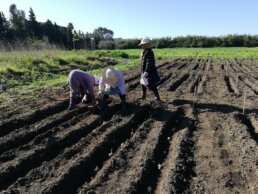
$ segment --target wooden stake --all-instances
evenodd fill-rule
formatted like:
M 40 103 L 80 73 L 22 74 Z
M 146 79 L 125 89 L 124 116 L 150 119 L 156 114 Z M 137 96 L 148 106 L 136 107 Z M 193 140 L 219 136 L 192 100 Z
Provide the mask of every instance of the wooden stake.
M 245 87 L 244 96 L 243 109 L 243 116 L 245 114 L 245 110 L 246 100 L 247 91 Z
M 238 81 L 239 77 L 238 79 L 238 73 L 236 76 L 236 88 L 238 88 Z
M 194 111 L 195 98 L 197 89 L 197 86 L 195 86 L 193 97 L 193 106 L 192 107 Z

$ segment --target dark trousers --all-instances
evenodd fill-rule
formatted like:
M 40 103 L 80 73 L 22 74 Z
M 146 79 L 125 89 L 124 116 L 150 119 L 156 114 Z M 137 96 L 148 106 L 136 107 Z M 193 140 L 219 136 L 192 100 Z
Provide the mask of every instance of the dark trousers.
M 124 93 L 124 95 L 120 94 L 119 95 L 119 96 L 121 100 L 121 108 L 122 112 L 124 112 L 126 108 L 126 97 Z M 104 94 L 101 104 L 101 109 L 102 111 L 106 109 L 107 107 L 107 100 L 109 96 L 110 95 Z
M 158 90 L 156 86 L 149 86 L 149 88 L 154 94 L 157 100 L 160 101 L 160 96 Z M 146 95 L 147 87 L 143 85 L 141 85 L 142 89 L 142 98 L 145 99 L 146 97 Z

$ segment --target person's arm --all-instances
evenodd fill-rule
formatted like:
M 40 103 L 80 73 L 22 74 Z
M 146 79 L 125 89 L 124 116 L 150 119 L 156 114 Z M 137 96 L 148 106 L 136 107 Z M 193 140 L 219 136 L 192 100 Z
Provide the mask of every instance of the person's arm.
M 142 54 L 141 65 L 141 69 L 143 74 L 146 70 L 146 61 L 145 57 L 146 59 L 145 54 L 147 53 L 143 52 Z
M 99 93 L 101 93 L 105 91 L 105 85 L 106 85 L 102 77 L 101 76 L 99 83 Z
M 155 65 L 155 59 L 153 51 L 150 49 L 148 49 L 145 54 L 145 68 L 144 72 L 147 72 L 148 73 L 155 68 L 156 68 Z
M 120 69 L 119 72 L 119 82 L 117 87 L 118 87 L 122 95 L 124 95 L 126 91 L 125 90 L 125 81 L 123 73 Z

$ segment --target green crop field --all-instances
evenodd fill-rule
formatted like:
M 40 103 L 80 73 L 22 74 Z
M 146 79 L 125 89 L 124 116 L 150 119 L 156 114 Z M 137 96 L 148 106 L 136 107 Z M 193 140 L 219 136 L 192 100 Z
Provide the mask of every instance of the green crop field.
M 34 51 L 24 51 L 2 52 L 0 54 L 0 80 L 5 86 L 8 91 L 12 90 L 31 89 L 46 86 L 54 86 L 62 84 L 66 84 L 67 75 L 72 69 L 79 68 L 88 72 L 99 75 L 102 68 L 108 65 L 113 65 L 123 70 L 134 67 L 139 66 L 141 49 L 133 49 L 131 50 L 115 50 L 107 51 L 103 50 L 91 51 L 82 50 L 76 51 L 62 51 L 56 50 Z M 174 58 L 206 58 L 221 59 L 244 58 L 258 58 L 258 48 L 177 48 L 173 49 L 154 49 L 154 51 L 157 62 Z M 128 59 L 128 63 L 125 63 L 126 59 Z

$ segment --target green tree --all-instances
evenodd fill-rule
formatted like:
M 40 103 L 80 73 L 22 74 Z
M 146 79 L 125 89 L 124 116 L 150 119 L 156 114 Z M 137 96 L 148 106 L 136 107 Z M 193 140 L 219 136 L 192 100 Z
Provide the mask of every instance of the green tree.
M 28 29 L 30 33 L 30 35 L 33 37 L 34 36 L 38 38 L 40 38 L 39 24 L 36 19 L 36 16 L 32 8 L 30 8 L 29 13 L 28 25 Z
M 89 33 L 85 33 L 83 37 L 84 44 L 84 48 L 89 50 L 90 49 L 92 48 L 91 43 L 91 34 Z
M 107 41 L 113 41 L 113 35 L 114 35 L 113 31 L 106 28 L 100 27 L 96 29 L 94 29 L 92 36 L 93 34 L 94 43 L 95 45 L 99 45 L 100 41 L 106 40 Z
M 6 18 L 5 17 L 3 12 L 0 12 L 0 38 L 1 40 L 5 40 L 7 38 L 8 28 L 8 22 Z
M 73 45 L 73 33 L 74 27 L 72 23 L 68 23 L 67 27 L 66 28 L 66 33 L 67 47 L 70 49 L 72 49 Z
M 76 47 L 76 43 L 80 41 L 80 37 L 78 33 L 75 31 L 74 35 L 73 33 L 73 39 L 72 37 L 74 49 L 74 51 Z
M 26 38 L 27 35 L 26 24 L 25 12 L 21 10 L 18 10 L 15 4 L 12 4 L 9 9 L 10 15 L 10 20 L 9 18 L 10 24 L 10 28 L 14 30 L 16 34 L 18 39 L 22 39 Z
M 42 24 L 43 38 L 46 43 L 53 43 L 53 34 L 55 34 L 54 26 L 52 22 L 49 20 L 46 21 L 46 22 Z
M 171 38 L 169 37 L 164 37 L 166 38 L 162 38 L 156 39 L 154 40 L 155 44 L 154 42 L 155 45 L 153 45 L 157 48 L 169 48 L 171 44 Z

